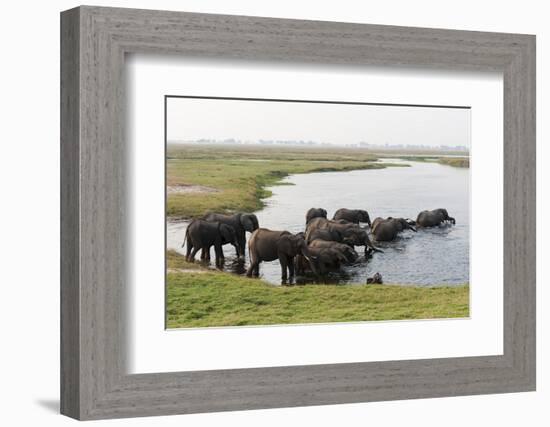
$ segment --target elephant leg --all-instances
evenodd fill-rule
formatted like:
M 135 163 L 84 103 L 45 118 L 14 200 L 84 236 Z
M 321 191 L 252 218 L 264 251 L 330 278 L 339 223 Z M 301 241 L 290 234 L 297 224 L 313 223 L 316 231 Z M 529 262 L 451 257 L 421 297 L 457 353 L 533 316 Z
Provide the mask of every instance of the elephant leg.
M 282 281 L 286 282 L 288 278 L 287 270 L 288 266 L 288 259 L 286 255 L 286 254 L 279 253 L 279 256 L 278 256 L 281 267 L 281 277 Z
M 188 261 L 188 263 L 191 259 L 190 255 L 193 248 L 193 246 L 190 240 L 187 241 L 186 254 L 186 261 Z
M 287 259 L 289 274 L 289 275 L 292 279 L 295 275 L 294 257 L 289 256 Z
M 246 274 L 249 278 L 250 277 L 254 274 L 256 276 L 260 275 L 259 274 L 259 261 L 257 258 L 253 257 L 251 258 L 253 258 L 250 263 L 249 267 L 246 272 Z
M 215 253 L 215 259 L 216 267 L 221 268 L 223 264 L 223 255 L 221 243 L 217 243 L 214 245 Z
M 240 258 L 244 259 L 245 258 L 246 238 L 245 232 L 242 233 L 242 234 L 238 236 L 238 247 L 235 248 L 236 250 L 237 257 Z
M 240 263 L 244 263 L 245 259 L 244 254 L 242 256 L 238 257 L 237 261 Z M 236 245 L 232 245 L 236 248 L 235 249 L 237 252 L 238 253 L 237 247 Z
M 198 251 L 201 248 L 197 247 L 193 247 L 191 252 L 189 261 L 192 262 L 194 262 L 195 256 Z

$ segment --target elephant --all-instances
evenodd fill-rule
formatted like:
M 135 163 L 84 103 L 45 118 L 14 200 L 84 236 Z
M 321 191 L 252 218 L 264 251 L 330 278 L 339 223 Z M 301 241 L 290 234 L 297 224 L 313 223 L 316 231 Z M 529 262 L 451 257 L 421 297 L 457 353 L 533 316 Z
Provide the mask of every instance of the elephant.
M 281 265 L 282 277 L 282 281 L 287 281 L 287 269 L 291 278 L 294 277 L 294 257 L 299 254 L 304 255 L 306 259 L 311 257 L 310 251 L 303 237 L 294 235 L 287 231 L 279 231 L 259 228 L 251 236 L 248 243 L 250 261 L 250 265 L 246 273 L 249 278 L 253 274 L 259 276 L 259 264 L 263 261 L 273 261 L 278 259 Z
M 395 218 L 389 217 L 385 219 L 377 217 L 373 222 L 371 228 L 374 238 L 378 241 L 391 241 L 395 239 L 400 232 L 404 230 L 409 229 L 415 232 L 417 231 L 410 222 L 403 218 Z
M 323 217 L 317 217 L 313 218 L 307 223 L 306 228 L 306 237 L 310 231 L 315 229 L 319 229 L 326 228 L 325 225 L 331 223 L 337 223 L 335 222 Z
M 334 249 L 343 254 L 346 260 L 345 263 L 352 263 L 356 261 L 359 256 L 355 250 L 350 246 L 346 244 L 334 241 L 330 241 L 319 239 L 314 239 L 308 244 L 309 248 L 330 248 Z M 318 231 L 323 231 L 322 229 Z
M 367 279 L 367 284 L 383 284 L 383 282 L 382 275 L 378 272 L 376 272 L 372 277 L 368 278 Z
M 247 213 L 238 213 L 230 215 L 211 213 L 206 215 L 203 219 L 210 222 L 218 222 L 226 224 L 234 228 L 236 233 L 238 242 L 237 255 L 238 258 L 244 258 L 246 245 L 246 231 L 251 233 L 260 227 L 256 215 Z
M 304 236 L 308 244 L 315 240 L 321 240 L 326 241 L 337 242 L 341 243 L 344 240 L 342 235 L 339 231 L 335 230 L 331 231 L 327 229 L 312 228 L 307 231 Z
M 333 217 L 333 220 L 345 220 L 352 223 L 357 224 L 362 223 L 360 222 L 366 223 L 371 227 L 371 221 L 368 212 L 365 210 L 349 209 L 345 208 L 341 208 L 336 211 Z
M 327 218 L 327 212 L 325 209 L 321 208 L 311 208 L 307 211 L 306 216 L 306 226 L 308 222 L 314 218 L 318 217 Z
M 329 230 L 336 230 L 340 231 L 343 237 L 343 242 L 350 245 L 357 246 L 364 246 L 365 256 L 369 256 L 371 252 L 383 252 L 383 251 L 374 246 L 370 240 L 368 234 L 366 230 L 358 226 L 353 225 L 337 224 L 333 224 L 329 226 Z
M 449 222 L 454 225 L 456 222 L 454 218 L 449 216 L 446 209 L 441 208 L 433 210 L 430 211 L 426 210 L 419 213 L 417 217 L 416 223 L 417 227 L 431 227 L 438 226 L 446 222 Z
M 316 247 L 309 245 L 310 258 L 307 258 L 302 255 L 295 256 L 296 271 L 301 274 L 310 269 L 317 276 L 323 275 L 331 271 L 338 270 L 341 266 L 343 264 L 347 263 L 347 258 L 342 252 L 332 247 Z
M 234 229 L 229 225 L 218 222 L 210 222 L 196 219 L 191 222 L 187 228 L 182 248 L 187 241 L 186 261 L 192 262 L 197 252 L 202 249 L 203 253 L 209 252 L 211 246 L 215 246 L 216 266 L 220 267 L 223 261 L 223 255 L 222 246 L 229 243 L 236 247 L 239 251 L 239 243 Z
M 308 241 L 314 240 L 310 236 L 314 234 L 315 229 L 327 230 L 331 233 L 339 233 L 342 239 L 341 242 L 354 246 L 365 246 L 365 256 L 369 255 L 370 251 L 379 252 L 384 252 L 374 246 L 370 240 L 366 230 L 355 224 L 342 224 L 337 221 L 324 219 L 325 218 L 314 218 L 308 225 L 306 231 L 306 237 Z
M 337 220 L 332 220 L 333 222 L 341 224 L 354 224 L 354 223 L 343 219 L 339 219 Z M 357 223 L 356 225 L 358 225 Z

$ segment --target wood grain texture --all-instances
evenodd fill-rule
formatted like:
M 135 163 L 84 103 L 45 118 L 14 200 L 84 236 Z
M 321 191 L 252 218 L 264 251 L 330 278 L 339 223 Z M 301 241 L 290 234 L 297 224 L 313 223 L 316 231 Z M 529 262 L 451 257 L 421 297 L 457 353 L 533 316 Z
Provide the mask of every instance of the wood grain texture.
M 60 131 L 61 141 L 60 162 L 62 166 L 61 181 L 61 240 L 60 244 L 61 252 L 61 296 L 60 300 L 61 320 L 60 352 L 61 356 L 61 412 L 73 417 L 78 417 L 80 413 L 80 364 L 79 327 L 80 323 L 79 252 L 79 163 L 79 103 L 80 89 L 78 76 L 80 67 L 79 58 L 79 10 L 72 10 L 65 13 L 61 22 L 61 77 L 62 99 L 60 115 L 62 123 Z
M 92 419 L 268 408 L 534 390 L 535 377 L 535 36 L 356 24 L 108 8 L 82 7 L 62 13 L 62 155 L 62 413 L 77 419 Z M 125 368 L 126 352 L 125 296 L 131 273 L 126 263 L 127 225 L 125 221 L 127 169 L 126 159 L 124 55 L 128 53 L 172 54 L 193 57 L 291 62 L 295 66 L 314 63 L 333 66 L 360 67 L 364 65 L 384 65 L 457 70 L 483 70 L 504 72 L 504 97 L 504 355 L 497 356 L 381 362 L 128 375 Z

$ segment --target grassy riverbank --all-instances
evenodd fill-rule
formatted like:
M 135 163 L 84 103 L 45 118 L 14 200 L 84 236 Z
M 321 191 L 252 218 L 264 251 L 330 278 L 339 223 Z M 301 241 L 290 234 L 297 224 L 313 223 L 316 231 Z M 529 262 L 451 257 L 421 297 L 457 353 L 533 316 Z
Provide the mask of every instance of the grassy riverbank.
M 429 156 L 421 155 L 414 155 L 400 156 L 396 157 L 398 158 L 409 161 L 428 162 L 432 162 L 454 167 L 465 168 L 469 168 L 470 164 L 470 160 L 469 157 L 451 157 L 437 156 L 427 155 Z
M 293 147 L 237 145 L 175 145 L 168 145 L 167 154 L 167 183 L 168 187 L 167 212 L 168 217 L 183 218 L 198 217 L 209 211 L 223 212 L 242 211 L 256 211 L 264 206 L 262 200 L 270 196 L 266 187 L 279 184 L 282 178 L 291 174 L 368 169 L 379 169 L 390 166 L 408 166 L 404 164 L 384 164 L 376 163 L 377 157 L 371 153 L 364 150 L 326 147 L 303 148 Z
M 468 168 L 469 168 L 470 162 L 468 157 L 455 158 L 447 157 L 441 157 L 443 158 L 439 158 L 438 162 L 442 164 L 455 167 Z
M 342 322 L 359 321 L 411 319 L 450 318 L 467 317 L 469 313 L 469 286 L 445 287 L 419 287 L 384 285 L 321 285 L 275 286 L 261 280 L 202 268 L 197 264 L 187 263 L 182 256 L 171 250 L 167 256 L 168 265 L 167 286 L 167 328 L 221 326 L 263 325 L 284 324 Z

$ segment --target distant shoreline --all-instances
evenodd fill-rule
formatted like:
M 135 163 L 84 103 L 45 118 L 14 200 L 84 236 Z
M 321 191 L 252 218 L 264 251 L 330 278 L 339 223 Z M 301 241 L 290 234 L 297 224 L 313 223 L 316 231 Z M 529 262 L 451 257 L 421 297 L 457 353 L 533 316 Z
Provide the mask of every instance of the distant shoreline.
M 253 143 L 221 142 L 223 141 L 211 142 L 185 141 L 173 140 L 166 143 L 174 147 L 191 146 L 206 148 L 211 147 L 237 148 L 248 149 L 262 148 L 278 150 L 282 149 L 299 150 L 326 151 L 355 151 L 373 154 L 420 155 L 457 156 L 469 157 L 471 153 L 467 150 L 457 150 L 452 147 L 444 148 L 438 148 L 422 147 L 414 148 L 414 146 L 395 147 L 373 146 L 356 146 L 340 145 L 325 143 L 316 143 L 312 144 L 306 143 L 301 144 L 281 143 Z

